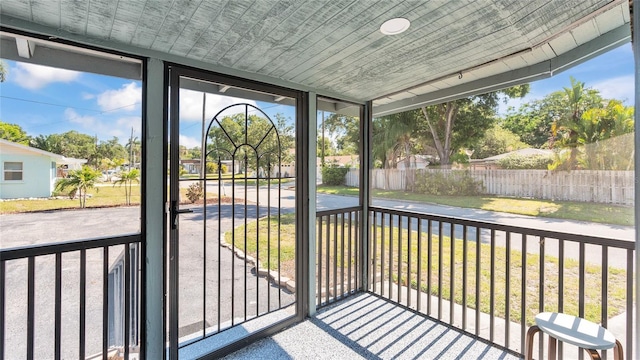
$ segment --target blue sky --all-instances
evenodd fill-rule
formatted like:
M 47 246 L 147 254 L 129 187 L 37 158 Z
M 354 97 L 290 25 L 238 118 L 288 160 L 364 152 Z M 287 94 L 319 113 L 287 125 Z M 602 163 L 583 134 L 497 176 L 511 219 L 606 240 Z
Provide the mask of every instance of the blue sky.
M 42 134 L 60 133 L 72 130 L 98 137 L 103 140 L 116 136 L 124 143 L 130 135 L 132 126 L 137 137 L 140 133 L 141 95 L 141 82 L 112 77 L 52 68 L 10 61 L 5 62 L 10 66 L 6 82 L 0 84 L 0 99 L 1 103 L 0 118 L 3 122 L 18 124 L 30 135 L 34 136 Z
M 133 126 L 135 136 L 140 137 L 141 122 L 140 117 L 141 82 L 93 74 L 56 69 L 4 60 L 9 66 L 8 80 L 0 85 L 0 121 L 18 124 L 30 135 L 58 133 L 72 130 L 96 136 L 103 141 L 117 136 L 122 143 L 126 142 Z M 530 94 L 523 99 L 512 100 L 506 105 L 501 105 L 500 112 L 504 113 L 508 106 L 518 107 L 521 103 L 540 98 L 551 92 L 570 86 L 570 76 L 600 91 L 603 97 L 624 100 L 626 105 L 634 105 L 634 65 L 631 44 L 628 43 L 596 58 L 544 80 L 532 83 Z M 181 97 L 181 143 L 189 147 L 197 145 L 201 126 L 202 94 L 183 90 Z M 207 99 L 206 117 L 212 117 L 218 109 L 237 101 L 247 101 L 226 97 L 217 97 L 209 95 Z M 271 116 L 279 112 L 288 117 L 293 117 L 292 107 L 266 103 L 257 103 Z
M 565 71 L 555 74 L 550 78 L 531 83 L 530 92 L 525 98 L 511 101 L 506 105 L 501 105 L 500 112 L 504 113 L 509 105 L 517 109 L 519 105 L 535 99 L 539 99 L 550 93 L 571 85 L 570 76 L 579 81 L 584 82 L 586 86 L 599 90 L 602 96 L 607 99 L 613 98 L 625 101 L 625 105 L 634 105 L 634 62 L 631 44 L 627 43 L 613 50 Z

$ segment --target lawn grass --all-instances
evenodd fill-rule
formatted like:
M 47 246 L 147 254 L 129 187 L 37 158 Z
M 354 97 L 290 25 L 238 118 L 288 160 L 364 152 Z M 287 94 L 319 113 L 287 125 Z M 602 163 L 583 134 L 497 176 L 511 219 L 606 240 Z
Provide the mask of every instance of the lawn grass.
M 4 201 L 0 202 L 0 213 L 4 214 L 11 213 L 15 213 L 41 211 L 80 208 L 79 199 L 59 198 L 52 198 L 50 199 L 16 200 Z M 87 192 L 92 196 L 87 198 L 86 203 L 86 208 L 121 206 L 126 206 L 125 190 L 124 186 L 119 186 L 108 185 L 96 187 Z M 131 205 L 140 205 L 140 186 L 137 184 L 132 184 L 132 190 Z
M 237 227 L 235 233 L 235 247 L 250 255 L 259 261 L 262 268 L 269 269 L 273 271 L 281 271 L 284 276 L 295 279 L 295 214 L 282 214 L 278 223 L 278 216 L 273 216 L 247 224 L 247 229 L 246 247 L 245 249 L 244 225 Z M 230 231 L 225 233 L 225 241 L 229 244 L 233 243 L 232 233 Z
M 72 209 L 80 208 L 80 201 L 77 199 L 71 199 L 64 197 L 59 198 L 40 199 L 26 200 L 16 200 L 0 201 L 0 214 L 9 214 L 27 212 Z M 88 190 L 91 197 L 87 197 L 86 208 L 95 208 L 119 206 L 126 206 L 126 199 L 124 193 L 124 186 L 114 186 L 109 184 Z M 131 197 L 131 206 L 136 206 L 140 205 L 140 185 L 133 184 L 131 189 L 133 193 Z M 189 203 L 187 195 L 187 188 L 180 188 L 180 196 L 181 202 Z M 207 197 L 209 201 L 218 197 L 217 192 L 207 192 Z
M 391 279 L 396 285 L 399 278 L 403 286 L 410 286 L 415 289 L 419 287 L 421 291 L 435 296 L 440 295 L 446 300 L 451 300 L 451 267 L 453 258 L 453 298 L 458 305 L 463 303 L 463 286 L 467 292 L 467 307 L 476 308 L 476 300 L 481 312 L 490 313 L 491 305 L 490 301 L 492 293 L 494 298 L 494 313 L 498 316 L 504 318 L 506 313 L 506 299 L 509 298 L 509 319 L 514 322 L 521 322 L 522 305 L 523 252 L 511 249 L 509 257 L 505 247 L 496 246 L 493 255 L 489 244 L 480 244 L 480 281 L 476 284 L 476 242 L 467 242 L 467 281 L 465 285 L 462 280 L 464 260 L 463 256 L 464 240 L 456 238 L 453 244 L 453 257 L 451 237 L 432 235 L 430 249 L 428 234 L 423 232 L 421 236 L 422 241 L 421 272 L 421 283 L 417 284 L 418 262 L 417 232 L 413 231 L 410 258 L 407 249 L 407 230 L 403 229 L 403 242 L 399 248 L 398 235 L 390 242 L 388 234 L 382 242 L 381 227 L 378 226 L 375 249 L 376 273 L 381 271 L 380 261 L 384 261 L 384 273 L 381 273 L 383 283 L 389 280 L 389 264 L 392 269 Z M 564 296 L 563 312 L 578 315 L 579 297 L 579 262 L 572 259 L 564 259 L 564 286 L 561 292 L 558 286 L 560 269 L 558 257 L 545 256 L 544 287 L 545 311 L 558 311 L 559 292 Z M 585 319 L 599 323 L 601 319 L 602 285 L 602 267 L 588 264 L 585 271 Z M 527 253 L 525 266 L 526 276 L 526 292 L 525 319 L 527 325 L 533 325 L 535 315 L 539 312 L 540 255 Z M 608 272 L 608 319 L 625 311 L 626 274 L 624 270 L 609 267 Z M 386 251 L 384 260 L 380 257 L 383 243 Z M 491 271 L 493 267 L 494 285 L 492 292 L 491 283 Z M 392 257 L 389 261 L 389 246 L 393 247 Z M 476 289 L 480 286 L 480 297 L 476 299 Z M 398 233 L 397 227 L 390 229 L 385 230 Z M 507 294 L 506 287 L 508 282 L 510 288 Z M 431 264 L 427 257 L 431 253 Z M 398 252 L 401 260 L 398 266 Z M 439 288 L 440 278 L 443 284 Z M 442 273 L 437 272 L 441 266 Z
M 421 233 L 421 284 L 417 283 L 418 264 L 417 260 L 418 246 L 418 233 L 414 230 L 411 235 L 411 252 L 407 251 L 407 229 L 401 230 L 403 242 L 398 249 L 398 227 L 386 227 L 383 241 L 382 228 L 376 227 L 375 247 L 372 240 L 370 248 L 375 251 L 376 273 L 380 273 L 382 283 L 389 280 L 389 247 L 393 248 L 391 263 L 392 268 L 391 281 L 396 285 L 399 278 L 402 285 L 420 289 L 424 292 L 436 296 L 440 294 L 446 300 L 451 299 L 451 270 L 452 258 L 454 266 L 453 295 L 455 303 L 462 304 L 462 288 L 467 287 L 467 305 L 471 308 L 476 308 L 476 242 L 467 242 L 467 283 L 463 285 L 463 248 L 465 244 L 461 239 L 455 238 L 453 256 L 451 250 L 451 237 L 432 235 L 430 248 L 428 233 Z M 522 258 L 524 253 L 512 249 L 508 259 L 505 247 L 495 247 L 493 267 L 494 271 L 494 312 L 496 316 L 504 318 L 506 313 L 506 298 L 509 297 L 509 319 L 519 323 L 521 319 Z M 278 270 L 277 218 L 273 217 L 269 220 L 265 219 L 247 225 L 246 252 L 244 240 L 244 224 L 236 229 L 236 247 L 260 261 L 263 267 Z M 600 323 L 601 307 L 602 270 L 600 266 L 586 265 L 585 276 L 585 318 Z M 280 230 L 281 266 L 283 275 L 295 279 L 295 214 L 282 215 Z M 540 255 L 527 253 L 526 258 L 526 293 L 525 315 L 527 324 L 531 325 L 535 316 L 539 311 L 538 304 L 540 273 L 539 269 Z M 624 270 L 609 267 L 608 272 L 608 319 L 625 310 L 626 274 Z M 579 263 L 574 260 L 565 258 L 564 267 L 563 312 L 577 314 L 579 305 L 578 292 Z M 478 306 L 483 313 L 490 313 L 492 252 L 489 244 L 480 244 L 480 294 Z M 558 311 L 559 259 L 552 256 L 545 256 L 544 290 L 545 302 L 545 311 Z M 350 261 L 347 254 L 342 254 L 342 242 L 337 245 L 337 258 L 334 259 L 334 226 L 329 225 L 330 269 L 336 264 L 338 268 L 355 265 L 355 256 Z M 231 243 L 231 232 L 225 234 L 226 242 Z M 258 246 L 256 247 L 256 228 L 260 231 Z M 267 239 L 268 228 L 271 234 L 271 247 Z M 442 258 L 439 257 L 440 242 L 442 242 Z M 384 261 L 382 257 L 382 244 L 385 248 Z M 393 232 L 393 240 L 389 241 L 389 232 Z M 438 287 L 438 280 L 442 278 L 442 288 Z M 506 293 L 507 281 L 511 289 Z M 398 256 L 400 252 L 400 265 L 398 269 Z M 437 272 L 441 265 L 442 273 Z M 343 265 L 342 258 L 347 258 Z
M 511 198 L 491 196 L 435 196 L 409 192 L 372 189 L 372 196 L 377 198 L 414 201 L 419 202 L 485 210 L 541 217 L 583 221 L 619 225 L 634 226 L 634 208 L 630 207 L 603 204 L 527 199 Z M 316 190 L 321 193 L 340 195 L 356 196 L 360 193 L 358 188 L 341 186 L 331 186 L 319 185 Z

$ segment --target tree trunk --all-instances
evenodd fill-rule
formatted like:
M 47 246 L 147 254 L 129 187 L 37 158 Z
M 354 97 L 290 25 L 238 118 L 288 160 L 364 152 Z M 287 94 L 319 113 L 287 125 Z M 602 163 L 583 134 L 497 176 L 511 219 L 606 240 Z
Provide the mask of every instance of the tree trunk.
M 444 132 L 443 136 L 444 140 L 441 140 L 437 130 L 432 121 L 429 117 L 425 107 L 421 108 L 422 112 L 425 117 L 434 141 L 434 144 L 440 158 L 440 165 L 446 168 L 450 167 L 450 159 L 452 152 L 451 146 L 452 134 L 458 109 L 454 102 L 449 102 L 437 105 L 438 107 L 438 113 L 442 114 L 443 119 L 436 119 L 436 121 L 444 120 Z
M 81 208 L 85 208 L 86 200 L 86 189 L 84 192 L 82 188 L 79 188 L 79 196 L 80 206 Z
M 411 160 L 410 156 L 411 144 L 408 138 L 404 143 L 405 147 L 405 190 L 408 191 L 413 191 L 413 183 L 411 175 Z

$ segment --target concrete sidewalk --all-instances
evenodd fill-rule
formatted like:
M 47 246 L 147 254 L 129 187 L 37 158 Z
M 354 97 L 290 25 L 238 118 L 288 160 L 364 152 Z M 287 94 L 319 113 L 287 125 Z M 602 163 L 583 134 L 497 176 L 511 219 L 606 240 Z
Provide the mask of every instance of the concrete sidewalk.
M 363 293 L 353 296 L 321 310 L 313 317 L 273 336 L 254 343 L 243 349 L 229 355 L 224 359 L 419 359 L 518 359 L 515 355 L 492 346 L 418 313 L 405 309 L 372 294 Z
M 400 286 L 400 304 L 408 305 L 408 296 L 412 297 L 410 309 L 417 311 L 417 297 L 420 296 L 421 306 L 419 312 L 431 317 L 453 325 L 458 328 L 463 329 L 463 314 L 465 310 L 462 305 L 454 304 L 453 309 L 453 317 L 451 317 L 451 303 L 445 299 L 441 300 L 442 306 L 440 319 L 438 318 L 439 310 L 439 298 L 413 289 L 408 292 L 408 287 Z M 510 321 L 508 322 L 504 319 L 496 316 L 493 320 L 494 325 L 493 332 L 494 342 L 516 352 L 524 353 L 523 343 L 523 337 L 528 329 L 528 325 Z M 491 314 L 480 312 L 479 317 L 479 323 L 476 323 L 476 309 L 467 308 L 465 330 L 470 333 L 476 334 L 485 339 L 491 339 Z M 606 328 L 612 332 L 616 338 L 622 343 L 625 350 L 628 348 L 627 344 L 626 331 L 627 311 L 609 319 Z M 564 345 L 563 350 L 563 358 L 568 360 L 577 359 L 581 350 L 571 345 Z M 382 283 L 378 282 L 375 287 L 379 290 L 383 285 L 385 290 L 385 297 L 396 301 L 398 297 L 398 289 L 397 284 L 393 283 L 391 296 L 388 292 L 388 282 Z M 541 358 L 538 353 L 538 335 L 534 339 L 534 351 L 533 355 L 534 359 L 546 358 L 546 351 Z M 633 355 L 637 354 L 637 348 L 634 342 L 633 347 Z M 430 301 L 430 312 L 427 314 L 427 305 Z M 608 354 L 611 358 L 614 352 L 611 350 Z M 507 326 L 509 335 L 506 342 Z M 545 350 L 548 341 L 545 339 Z M 635 323 L 635 315 L 632 322 Z M 634 360 L 636 357 L 631 356 Z

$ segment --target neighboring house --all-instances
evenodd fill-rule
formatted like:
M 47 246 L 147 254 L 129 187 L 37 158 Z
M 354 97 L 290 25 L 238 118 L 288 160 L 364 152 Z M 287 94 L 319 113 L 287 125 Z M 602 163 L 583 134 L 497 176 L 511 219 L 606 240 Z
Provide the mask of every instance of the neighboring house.
M 357 155 L 343 155 L 339 156 L 325 156 L 325 165 L 337 165 L 341 167 L 358 168 L 360 167 L 359 156 Z M 319 157 L 316 162 L 320 165 L 321 164 L 321 160 Z
M 63 156 L 27 146 L 0 139 L 0 164 L 2 171 L 0 182 L 0 199 L 42 197 L 50 197 L 54 189 L 56 178 L 66 176 L 68 171 L 81 168 L 87 160 L 81 159 L 67 158 Z
M 201 166 L 201 159 L 181 159 L 180 164 L 185 170 L 189 174 L 199 174 Z M 236 173 L 241 173 L 243 170 L 241 166 L 239 161 L 235 161 L 229 160 L 221 160 L 221 164 L 227 167 L 227 172 L 231 172 L 234 168 Z M 212 160 L 208 160 L 209 162 Z
M 428 158 L 431 157 L 428 155 L 410 155 L 410 164 L 411 164 L 409 168 L 414 169 L 424 169 L 431 163 Z M 399 170 L 405 170 L 405 163 L 406 157 L 398 160 L 396 168 Z
M 553 150 L 549 150 L 530 148 L 525 148 L 489 157 L 482 159 L 470 159 L 470 170 L 487 170 L 500 169 L 498 162 L 502 159 L 511 156 L 515 155 L 523 157 L 538 156 L 536 155 L 550 156 L 553 154 Z
M 180 163 L 184 168 L 188 174 L 198 174 L 200 173 L 201 165 L 201 160 L 199 159 L 180 159 Z

